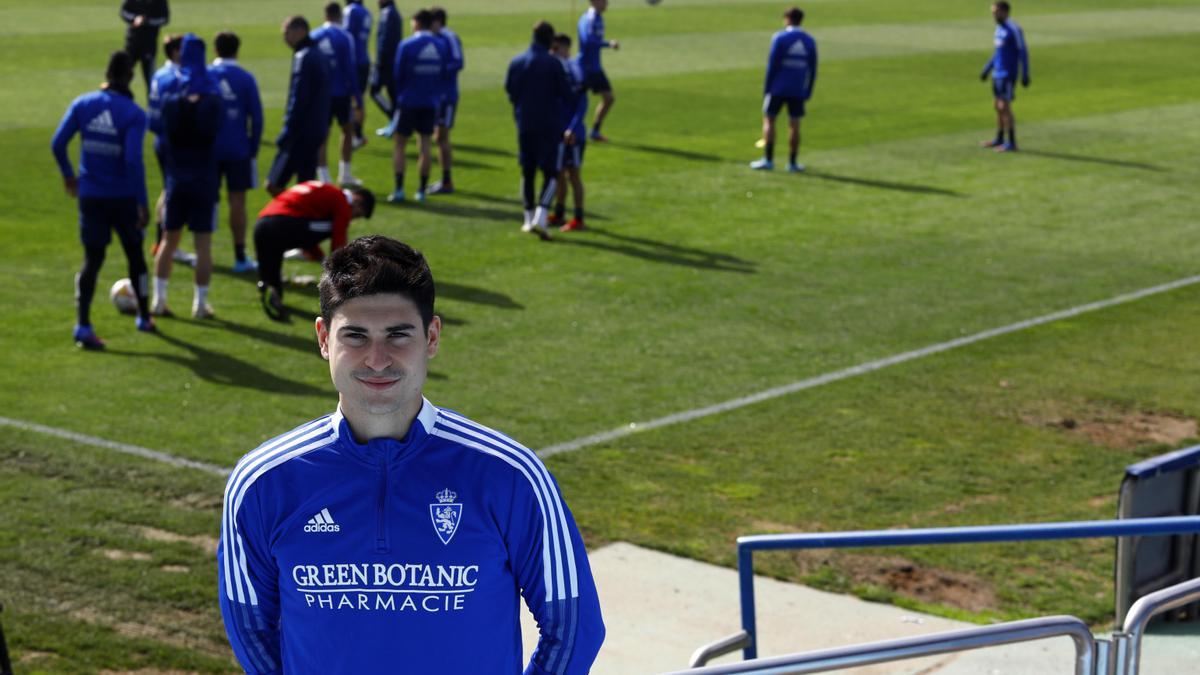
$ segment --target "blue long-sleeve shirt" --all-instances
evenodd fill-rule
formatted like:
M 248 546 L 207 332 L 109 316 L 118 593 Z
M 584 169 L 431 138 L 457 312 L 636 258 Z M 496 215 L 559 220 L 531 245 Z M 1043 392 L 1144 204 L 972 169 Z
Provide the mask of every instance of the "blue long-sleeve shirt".
M 394 86 L 397 93 L 397 106 L 409 108 L 437 108 L 446 92 L 448 57 L 441 42 L 428 31 L 418 31 L 400 44 L 397 50 L 393 72 Z
M 513 109 L 519 134 L 535 134 L 558 135 L 562 132 L 561 117 L 562 107 L 569 97 L 569 86 L 566 72 L 560 60 L 549 53 L 547 48 L 534 43 L 529 49 L 513 59 L 507 72 L 505 88 Z
M 321 54 L 310 37 L 297 43 L 293 57 L 291 76 L 283 126 L 276 140 L 276 145 L 282 148 L 305 147 L 315 148 L 323 141 L 328 131 L 330 116 L 330 84 L 332 77 L 327 59 Z
M 583 13 L 577 24 L 579 58 L 585 73 L 591 73 L 601 70 L 601 49 L 610 47 L 611 43 L 605 37 L 605 30 L 603 16 L 593 8 L 590 8 Z
M 993 56 L 985 65 L 981 74 L 986 77 L 990 72 L 994 78 L 1001 79 L 1011 77 L 1015 79 L 1020 76 L 1022 80 L 1028 81 L 1030 77 L 1028 55 L 1023 32 L 1014 20 L 1007 19 L 997 25 L 994 35 L 995 50 Z
M 354 38 L 339 26 L 326 22 L 319 28 L 312 32 L 310 36 L 329 63 L 331 73 L 330 92 L 331 97 L 341 97 L 353 95 L 358 99 Z M 361 100 L 357 101 L 361 106 Z
M 376 38 L 376 60 L 373 66 L 371 77 L 372 86 L 388 86 L 392 81 L 396 52 L 402 36 L 402 24 L 400 12 L 396 8 L 392 2 L 381 5 Z
M 95 197 L 110 198 L 135 197 L 142 206 L 148 205 L 142 151 L 147 122 L 146 116 L 129 95 L 105 89 L 81 95 L 72 102 L 54 133 L 51 147 L 63 178 L 73 178 L 75 174 L 67 150 L 71 139 L 77 132 L 81 137 L 81 146 L 78 181 L 80 197 Z
M 162 136 L 163 132 L 161 117 L 162 103 L 177 92 L 179 77 L 178 65 L 169 60 L 153 74 L 147 105 L 148 128 L 155 136 L 155 148 L 160 150 L 163 140 Z
M 259 90 L 254 76 L 242 68 L 234 59 L 216 59 L 208 72 L 216 82 L 222 101 L 222 115 L 217 140 L 217 158 L 221 161 L 238 161 L 257 156 L 263 130 L 263 113 Z
M 355 0 L 347 3 L 343 15 L 342 28 L 350 34 L 354 41 L 356 66 L 359 71 L 370 65 L 369 40 L 372 22 L 372 16 L 369 10 L 364 6 L 360 0 Z
M 447 101 L 456 103 L 459 99 L 458 74 L 465 66 L 465 62 L 461 40 L 457 34 L 448 27 L 443 27 L 435 36 L 442 44 L 443 51 L 447 57 L 447 66 L 445 96 Z
M 230 643 L 247 673 L 487 673 L 578 674 L 587 673 L 605 636 L 598 598 L 581 538 L 556 482 L 533 452 L 494 430 L 426 401 L 404 439 L 356 440 L 340 412 L 313 421 L 268 442 L 242 458 L 227 481 L 217 559 L 220 605 Z M 518 605 L 523 598 L 537 622 L 540 640 L 528 663 L 523 665 Z
M 563 61 L 568 81 L 568 96 L 563 106 L 564 132 L 570 131 L 581 141 L 586 139 L 586 119 L 588 108 L 587 90 L 584 85 L 584 74 L 578 57 Z
M 790 26 L 774 34 L 772 40 L 764 86 L 764 94 L 806 100 L 810 98 L 814 87 L 817 73 L 817 48 L 814 39 L 806 32 L 797 26 Z

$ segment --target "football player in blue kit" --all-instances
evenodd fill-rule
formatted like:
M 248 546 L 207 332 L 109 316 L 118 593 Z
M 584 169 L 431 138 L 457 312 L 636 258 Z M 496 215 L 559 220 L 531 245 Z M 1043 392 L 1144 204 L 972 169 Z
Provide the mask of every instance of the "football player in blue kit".
M 1011 8 L 1009 3 L 1003 0 L 993 4 L 991 8 L 992 15 L 997 25 L 994 36 L 995 52 L 981 72 L 980 79 L 986 81 L 990 73 L 992 80 L 994 104 L 997 115 L 997 132 L 995 138 L 981 143 L 985 147 L 990 147 L 1000 152 L 1016 151 L 1015 120 L 1012 110 L 1016 83 L 1019 79 L 1023 87 L 1028 87 L 1030 83 L 1028 54 L 1022 29 L 1010 17 Z
M 255 271 L 255 262 L 247 257 L 245 251 L 247 220 L 245 196 L 247 190 L 257 187 L 257 156 L 263 129 L 263 113 L 259 91 L 255 77 L 236 62 L 241 40 L 233 32 L 221 32 L 215 36 L 214 45 L 217 56 L 209 70 L 210 75 L 216 83 L 222 100 L 222 113 L 217 140 L 218 169 L 225 178 L 228 201 L 230 227 L 235 251 L 234 272 L 242 273 Z
M 548 223 L 559 226 L 560 231 L 567 232 L 584 229 L 584 188 L 581 173 L 587 139 L 585 126 L 588 107 L 587 91 L 583 83 L 583 72 L 578 58 L 570 59 L 572 41 L 569 35 L 559 33 L 554 39 L 552 51 L 562 62 L 568 77 L 569 88 L 568 97 L 562 107 L 562 138 L 558 152 L 560 173 L 555 198 L 554 212 L 548 217 Z M 568 184 L 574 196 L 574 217 L 565 223 L 565 201 Z
M 601 126 L 615 101 L 611 84 L 601 64 L 601 49 L 608 48 L 619 50 L 619 41 L 606 39 L 603 15 L 608 5 L 608 0 L 589 0 L 590 6 L 579 19 L 577 27 L 579 43 L 579 57 L 584 75 L 584 87 L 602 97 L 597 107 L 590 135 L 591 141 L 606 142 L 607 138 L 601 134 Z
M 414 133 L 418 135 L 418 153 L 419 187 L 414 196 L 417 203 L 425 200 L 431 161 L 431 139 L 436 123 L 437 111 L 445 95 L 449 57 L 442 42 L 432 34 L 433 14 L 429 9 L 422 9 L 412 16 L 412 35 L 401 43 L 397 49 L 393 71 L 393 84 L 396 90 L 395 113 L 395 128 L 396 140 L 393 156 L 395 189 L 387 201 L 397 203 L 405 201 L 404 178 L 406 167 L 406 151 L 408 140 Z
M 370 55 L 368 46 L 372 22 L 372 16 L 369 10 L 363 5 L 361 0 L 346 0 L 343 13 L 342 28 L 348 32 L 354 40 L 356 71 L 355 93 L 360 106 L 355 111 L 355 134 L 353 142 L 354 150 L 367 144 L 362 132 L 365 108 L 362 104 L 364 94 L 367 90 L 371 69 Z
M 326 21 L 311 34 L 311 38 L 328 61 L 331 73 L 330 94 L 330 107 L 331 121 L 336 121 L 342 132 L 338 178 L 338 184 L 361 184 L 351 172 L 351 159 L 355 134 L 354 124 L 356 117 L 355 111 L 363 106 L 357 83 L 356 47 L 354 38 L 341 26 L 343 18 L 341 6 L 336 2 L 329 2 L 324 9 Z M 327 164 L 328 139 L 320 144 L 318 159 L 318 180 L 327 183 L 333 183 Z
M 764 86 L 763 125 L 764 157 L 750 164 L 751 169 L 768 170 L 774 169 L 775 119 L 786 104 L 788 109 L 789 121 L 789 172 L 799 172 L 806 168 L 797 161 L 800 138 L 800 121 L 805 114 L 806 102 L 811 96 L 815 83 L 817 71 L 817 49 L 814 39 L 800 27 L 805 13 L 797 7 L 792 7 L 783 13 L 785 28 L 773 35 Z

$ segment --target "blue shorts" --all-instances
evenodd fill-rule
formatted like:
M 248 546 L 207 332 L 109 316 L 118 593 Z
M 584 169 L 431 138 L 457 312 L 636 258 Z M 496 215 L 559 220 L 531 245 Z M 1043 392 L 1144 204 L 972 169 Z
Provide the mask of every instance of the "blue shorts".
M 436 120 L 436 112 L 434 108 L 422 108 L 400 107 L 397 114 L 396 134 L 405 137 L 413 135 L 414 131 L 421 135 L 427 136 L 432 134 Z
M 218 203 L 206 196 L 190 192 L 175 190 L 167 194 L 163 226 L 165 231 L 172 231 L 181 230 L 185 225 L 194 233 L 210 233 L 216 231 L 218 208 Z
M 523 133 L 519 134 L 518 142 L 519 148 L 518 160 L 523 169 L 533 167 L 551 174 L 556 174 L 560 168 L 557 160 L 561 143 L 561 135 L 552 132 L 548 134 L 542 133 Z
M 331 121 L 337 121 L 339 126 L 343 126 L 351 121 L 351 98 L 348 94 L 347 96 L 339 96 L 331 98 L 330 116 Z
M 367 90 L 371 69 L 369 63 L 362 63 L 357 65 L 356 78 L 356 92 L 360 97 Z
M 271 167 L 267 180 L 269 185 L 281 188 L 285 187 L 294 175 L 298 183 L 316 179 L 316 172 L 318 153 L 317 147 L 298 146 L 300 147 L 280 147 Z
M 137 227 L 138 215 L 137 199 L 133 197 L 106 198 L 100 197 L 80 197 L 78 201 L 81 244 L 88 246 L 96 245 L 107 246 L 111 241 L 111 234 L 115 229 L 122 240 L 135 235 L 139 244 L 144 231 Z
M 444 100 L 438 110 L 436 124 L 447 129 L 453 128 L 458 105 L 458 100 Z
M 586 144 L 582 137 L 577 136 L 575 143 L 571 146 L 564 143 L 559 143 L 559 158 L 558 165 L 560 169 L 571 168 L 580 169 L 583 162 Z
M 1015 100 L 1016 82 L 1016 77 L 1005 77 L 1003 78 L 993 78 L 992 85 L 994 97 L 996 99 L 1010 102 Z
M 778 116 L 785 103 L 787 104 L 789 116 L 792 120 L 802 118 L 805 114 L 805 100 L 797 97 L 785 97 L 768 94 L 764 96 L 763 111 L 763 115 L 772 119 Z
M 583 86 L 585 90 L 589 90 L 595 93 L 600 94 L 613 91 L 610 83 L 604 71 L 601 69 L 584 73 Z
M 240 160 L 226 160 L 218 162 L 219 176 L 225 176 L 226 188 L 229 192 L 242 192 L 257 187 L 257 164 L 255 158 L 247 158 Z

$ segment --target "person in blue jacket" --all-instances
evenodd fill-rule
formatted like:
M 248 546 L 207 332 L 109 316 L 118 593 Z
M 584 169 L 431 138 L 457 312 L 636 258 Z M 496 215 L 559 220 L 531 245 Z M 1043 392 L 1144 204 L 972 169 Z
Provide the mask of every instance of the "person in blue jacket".
M 81 95 L 71 103 L 54 134 L 51 147 L 62 176 L 64 188 L 69 196 L 78 200 L 80 237 L 84 250 L 84 261 L 75 279 L 76 322 L 72 338 L 79 347 L 89 350 L 105 349 L 105 342 L 96 335 L 89 317 L 97 279 L 112 233 L 116 232 L 128 262 L 128 273 L 136 295 L 138 308 L 136 326 L 142 332 L 156 329 L 149 313 L 147 266 L 141 247 L 148 218 L 147 197 L 143 159 L 143 144 L 147 122 L 145 114 L 134 101 L 129 87 L 134 75 L 134 60 L 126 51 L 112 53 L 107 65 L 105 81 L 100 90 Z M 79 172 L 77 176 L 67 153 L 68 143 L 76 133 L 81 136 Z
M 587 91 L 583 84 L 582 68 L 578 58 L 572 59 L 570 55 L 572 41 L 569 35 L 559 34 L 554 39 L 553 52 L 562 62 L 568 76 L 570 96 L 564 104 L 562 113 L 563 133 L 558 152 L 561 172 L 555 197 L 554 213 L 548 218 L 548 223 L 559 227 L 560 231 L 567 232 L 584 229 L 584 188 L 581 173 L 586 145 L 586 118 L 588 107 Z M 568 183 L 574 195 L 574 217 L 569 221 L 565 221 L 565 201 Z
M 788 171 L 801 172 L 805 167 L 797 161 L 800 138 L 800 122 L 805 113 L 806 103 L 811 96 L 815 83 L 817 71 L 817 47 L 812 37 L 800 27 L 805 13 L 796 6 L 784 12 L 785 28 L 773 35 L 764 86 L 763 125 L 764 158 L 750 163 L 751 168 L 758 170 L 770 170 L 774 167 L 775 119 L 786 103 L 789 116 L 789 156 Z
M 353 149 L 355 110 L 363 105 L 357 87 L 356 51 L 354 38 L 341 26 L 343 18 L 341 6 L 336 2 L 329 2 L 324 9 L 326 21 L 310 35 L 320 52 L 328 60 L 332 77 L 330 85 L 331 122 L 335 121 L 342 132 L 339 161 L 339 184 L 361 184 L 351 173 L 351 158 Z M 327 168 L 327 141 L 320 145 L 318 160 L 318 180 L 327 183 L 334 182 Z
M 168 317 L 174 316 L 166 303 L 174 251 L 178 248 L 185 225 L 192 233 L 196 251 L 195 280 L 192 316 L 196 318 L 213 318 L 214 312 L 207 299 L 212 270 L 211 243 L 216 226 L 219 195 L 219 173 L 216 145 L 222 111 L 217 86 L 207 71 L 204 40 L 190 33 L 183 37 L 177 92 L 162 103 L 162 125 L 166 141 L 164 155 L 166 168 L 164 238 L 155 256 L 154 296 L 151 308 L 152 314 Z
M 445 95 L 449 57 L 442 42 L 432 34 L 433 14 L 429 9 L 422 9 L 412 16 L 412 35 L 401 43 L 396 52 L 393 73 L 393 81 L 396 92 L 395 109 L 395 127 L 396 141 L 393 157 L 395 189 L 388 202 L 401 202 L 405 201 L 404 180 L 406 161 L 405 152 L 409 138 L 415 133 L 419 136 L 418 149 L 419 186 L 414 198 L 417 202 L 425 201 L 431 161 L 431 137 L 435 127 L 437 111 Z
M 355 91 L 359 105 L 355 112 L 355 135 L 353 145 L 356 150 L 367 143 L 362 131 L 366 107 L 362 105 L 363 97 L 367 89 L 371 68 L 369 41 L 372 23 L 372 13 L 362 4 L 362 0 L 345 0 L 342 27 L 354 38 L 356 71 Z
M 1015 88 L 1018 78 L 1023 87 L 1029 87 L 1030 81 L 1028 53 L 1022 29 L 1010 18 L 1011 8 L 1009 2 L 1001 1 L 992 5 L 991 12 L 997 25 L 994 36 L 995 51 L 993 57 L 985 64 L 979 79 L 986 81 L 990 73 L 992 77 L 994 104 L 997 115 L 997 132 L 994 139 L 981 143 L 985 147 L 991 147 L 1000 152 L 1016 151 L 1015 120 L 1012 110 L 1012 103 L 1015 98 Z M 1009 138 L 1005 142 L 1005 133 Z
M 396 94 L 393 78 L 393 66 L 397 49 L 402 37 L 402 17 L 392 0 L 379 0 L 379 20 L 376 36 L 376 58 L 371 67 L 370 86 L 370 95 L 389 120 L 388 124 L 375 131 L 378 136 L 390 137 L 394 132 L 394 105 Z
M 222 101 L 222 113 L 217 140 L 218 171 L 225 177 L 228 202 L 230 228 L 234 245 L 235 260 L 232 270 L 239 273 L 256 271 L 256 263 L 246 256 L 245 246 L 247 223 L 245 195 L 247 190 L 257 187 L 257 155 L 263 130 L 263 113 L 259 91 L 255 77 L 236 63 L 241 41 L 233 32 L 219 32 L 213 41 L 217 57 L 209 71 L 218 88 Z
M 548 209 L 557 189 L 557 176 L 560 169 L 557 159 L 559 145 L 563 138 L 562 109 L 571 97 L 567 72 L 559 59 L 550 53 L 555 31 L 550 23 L 543 21 L 534 26 L 532 43 L 528 50 L 513 59 L 507 72 L 505 88 L 513 108 L 518 135 L 518 159 L 522 172 L 522 187 L 524 202 L 524 222 L 521 231 L 535 234 L 545 242 L 551 239 L 547 226 Z M 540 170 L 543 176 L 543 189 L 535 207 L 534 192 L 536 174 Z
M 164 155 L 165 147 L 161 116 L 162 103 L 176 94 L 178 87 L 180 54 L 183 38 L 182 33 L 164 36 L 163 48 L 166 59 L 164 63 L 152 76 L 147 107 L 148 129 L 154 135 L 153 148 L 164 187 L 167 181 Z M 160 191 L 154 206 L 155 236 L 152 248 L 152 255 L 156 254 L 163 238 L 163 221 L 165 213 L 165 191 Z M 196 262 L 195 255 L 178 247 L 174 254 L 174 260 L 193 267 Z
M 601 96 L 601 102 L 597 107 L 590 135 L 591 141 L 606 142 L 607 138 L 601 134 L 601 126 L 615 101 L 611 84 L 605 73 L 601 64 L 601 49 L 606 48 L 619 49 L 619 41 L 606 38 L 603 15 L 608 5 L 608 0 L 589 0 L 590 6 L 579 19 L 577 27 L 579 43 L 579 59 L 585 76 L 584 87 Z
M 438 146 L 439 163 L 442 171 L 442 180 L 429 186 L 429 194 L 451 194 L 455 191 L 452 179 L 452 153 L 450 132 L 454 125 L 459 103 L 458 73 L 464 68 L 465 64 L 462 43 L 458 35 L 447 26 L 448 16 L 446 10 L 438 5 L 429 9 L 433 16 L 432 34 L 442 42 L 444 51 L 448 55 L 446 89 L 440 106 L 437 113 L 434 136 Z
M 315 180 L 319 147 L 325 142 L 330 122 L 330 90 L 332 77 L 328 61 L 319 51 L 309 34 L 309 24 L 303 16 L 295 15 L 285 20 L 283 27 L 283 40 L 293 51 L 289 89 L 282 128 L 276 140 L 277 153 L 269 173 L 266 188 L 269 194 L 276 196 L 284 190 L 293 176 L 300 182 Z
M 434 313 L 435 285 L 426 260 L 416 249 L 382 235 L 355 240 L 327 257 L 319 287 L 321 313 L 316 322 L 317 341 L 339 395 L 338 409 L 265 443 L 239 460 L 225 486 L 217 563 L 219 604 L 232 649 L 246 673 L 423 673 L 581 675 L 589 671 L 605 635 L 599 600 L 582 539 L 558 484 L 534 452 L 504 434 L 427 400 L 423 393 L 430 361 L 439 352 L 443 321 Z M 519 608 L 522 599 L 538 623 L 539 642 L 527 661 L 523 660 Z

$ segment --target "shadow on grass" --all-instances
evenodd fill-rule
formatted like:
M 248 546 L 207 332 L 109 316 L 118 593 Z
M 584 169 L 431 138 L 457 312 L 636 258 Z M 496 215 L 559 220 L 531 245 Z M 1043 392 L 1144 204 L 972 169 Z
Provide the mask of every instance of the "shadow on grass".
M 452 150 L 501 157 L 507 157 L 514 158 L 517 156 L 515 152 L 494 147 L 470 144 L 465 144 L 453 142 L 453 134 L 451 138 Z
M 961 198 L 968 195 L 952 190 L 924 185 L 855 177 L 835 174 L 819 171 L 810 170 L 798 175 L 828 181 L 874 188 L 885 189 L 912 193 Z
M 1165 172 L 1170 171 L 1163 167 L 1147 163 L 1101 157 L 1047 151 L 1033 149 L 1021 148 L 1017 154 L 1079 162 L 1100 164 L 1145 170 L 1157 172 Z
M 236 323 L 225 319 L 217 318 L 208 321 L 196 322 L 196 325 L 209 330 L 224 330 L 248 338 L 319 357 L 319 350 L 316 340 L 315 331 L 310 337 L 304 338 L 250 325 Z
M 728 160 L 717 155 L 685 150 L 676 148 L 633 143 L 626 143 L 614 141 L 610 141 L 605 144 L 619 148 L 667 156 L 692 161 L 715 162 L 722 162 Z
M 520 210 L 473 206 L 434 199 L 429 199 L 423 203 L 405 202 L 401 204 L 389 204 L 390 208 L 413 209 L 418 209 L 449 217 L 470 218 L 477 218 L 500 222 L 519 223 L 521 214 Z
M 555 238 L 554 242 L 569 245 L 588 247 L 650 261 L 709 270 L 750 274 L 756 273 L 755 263 L 741 259 L 731 255 L 683 246 L 676 244 L 616 233 L 601 229 L 591 228 L 581 233 L 585 237 L 589 234 L 613 240 L 620 243 L 613 243 L 575 236 Z
M 510 309 L 523 310 L 524 307 L 505 294 L 481 288 L 444 281 L 437 281 L 436 285 L 437 295 L 441 298 L 448 298 L 471 303 L 488 305 L 503 309 Z
M 503 204 L 512 208 L 512 212 L 505 212 L 511 215 L 510 219 L 515 222 L 519 222 L 524 204 L 522 200 L 514 197 L 512 198 L 498 196 L 470 190 L 456 189 L 455 195 L 463 196 L 471 199 L 498 204 Z M 605 216 L 590 210 L 586 210 L 585 215 L 586 220 L 608 220 Z

